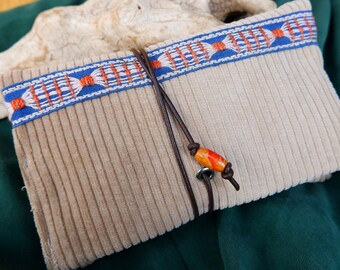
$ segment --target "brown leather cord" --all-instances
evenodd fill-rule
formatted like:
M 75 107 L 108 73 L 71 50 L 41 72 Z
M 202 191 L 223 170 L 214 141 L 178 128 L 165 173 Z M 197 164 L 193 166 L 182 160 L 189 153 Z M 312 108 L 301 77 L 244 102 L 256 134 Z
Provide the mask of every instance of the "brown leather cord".
M 209 213 L 211 213 L 214 209 L 214 203 L 213 192 L 211 184 L 210 180 L 211 181 L 207 175 L 203 175 L 203 181 L 207 190 L 208 194 L 209 206 L 208 204 Z
M 232 168 L 231 169 L 232 165 L 230 162 L 228 162 L 224 170 L 221 174 L 222 178 L 229 180 L 234 187 L 237 191 L 241 188 L 240 187 L 236 180 L 233 178 L 234 172 Z
M 149 59 L 146 53 L 142 48 L 139 53 L 136 49 L 131 49 L 137 58 L 143 68 L 148 75 L 151 80 L 156 91 L 158 101 L 171 143 L 173 150 L 185 184 L 190 200 L 193 210 L 195 218 L 199 217 L 199 212 L 197 204 L 188 176 L 177 145 L 173 131 L 170 120 L 164 101 L 166 100 L 164 96 L 165 92 L 161 87 L 159 83 L 152 67 Z M 143 59 L 140 54 L 140 52 L 143 56 Z M 168 101 L 170 100 L 168 97 Z
M 194 141 L 192 136 L 186 126 L 178 112 L 171 100 L 165 92 L 163 88 L 159 83 L 155 75 L 155 78 L 159 87 L 161 93 L 164 99 L 168 106 L 174 117 L 178 123 L 189 142 L 189 145 L 198 145 L 197 150 L 199 146 L 199 144 Z M 150 78 L 151 75 L 149 71 L 142 61 L 141 64 L 144 69 Z M 132 50 L 136 56 L 138 52 L 134 50 L 136 49 L 132 49 Z
M 158 96 L 159 104 L 161 108 L 162 112 L 167 128 L 171 143 L 175 153 L 177 161 L 181 170 L 182 175 L 188 191 L 192 204 L 193 205 L 197 206 L 187 174 L 184 165 L 180 156 L 177 144 L 173 135 L 173 132 L 169 117 L 164 103 L 165 102 L 170 110 L 173 116 L 176 120 L 189 142 L 188 149 L 191 155 L 195 156 L 197 152 L 200 147 L 200 144 L 194 141 L 190 133 L 182 119 L 171 100 L 166 93 L 158 81 L 154 71 L 151 64 L 150 60 L 145 51 L 146 50 L 141 49 L 139 53 L 136 49 L 131 49 L 148 75 L 152 81 L 156 90 Z M 228 161 L 225 167 L 221 174 L 222 178 L 229 180 L 237 191 L 241 188 L 240 187 L 236 180 L 233 178 L 234 172 L 232 168 L 232 164 Z M 211 185 L 210 180 L 212 179 L 203 176 L 203 181 L 205 184 L 208 193 L 209 201 L 209 212 L 213 210 L 214 206 L 213 194 Z

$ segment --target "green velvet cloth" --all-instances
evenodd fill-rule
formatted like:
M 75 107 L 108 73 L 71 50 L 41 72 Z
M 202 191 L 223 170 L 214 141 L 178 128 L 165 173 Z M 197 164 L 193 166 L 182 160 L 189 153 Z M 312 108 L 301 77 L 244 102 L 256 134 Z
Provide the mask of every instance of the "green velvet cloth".
M 340 173 L 335 173 L 332 178 L 324 183 L 304 184 L 268 198 L 244 205 L 202 216 L 198 219 L 171 232 L 116 254 L 99 259 L 86 269 L 192 269 L 336 269 L 340 269 Z M 14 149 L 11 131 L 11 125 L 8 120 L 1 120 L 0 125 L 0 269 L 45 269 L 39 241 L 26 192 L 21 190 L 24 185 L 19 169 Z M 339 94 L 340 90 L 340 52 L 336 52 L 340 47 L 340 0 L 313 0 L 312 4 L 318 26 L 319 42 L 324 54 L 326 69 Z M 55 6 L 80 4 L 81 0 L 38 1 L 39 2 L 0 14 L 0 52 L 13 44 L 30 29 L 35 18 L 41 11 Z M 277 0 L 279 6 L 288 0 Z

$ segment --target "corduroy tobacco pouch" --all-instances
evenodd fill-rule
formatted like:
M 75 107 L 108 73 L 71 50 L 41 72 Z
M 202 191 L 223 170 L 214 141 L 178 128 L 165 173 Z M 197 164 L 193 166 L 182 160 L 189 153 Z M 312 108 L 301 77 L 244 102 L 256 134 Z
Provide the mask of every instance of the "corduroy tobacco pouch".
M 37 70 L 15 72 L 2 77 L 3 91 L 12 121 L 16 150 L 32 208 L 48 269 L 68 269 L 86 265 L 98 258 L 121 250 L 169 231 L 193 219 L 190 201 L 176 162 L 151 82 L 132 53 L 121 53 Z M 236 178 L 242 187 L 238 192 L 217 174 L 212 182 L 215 209 L 221 209 L 263 198 L 301 183 L 318 181 L 340 168 L 340 102 L 323 68 L 322 57 L 316 42 L 316 29 L 309 2 L 305 0 L 297 0 L 272 11 L 245 19 L 180 41 L 171 41 L 147 48 L 147 52 L 157 76 L 195 138 L 203 145 L 220 153 L 233 163 Z M 203 183 L 194 178 L 200 166 L 195 162 L 186 149 L 187 141 L 174 124 L 175 134 L 199 209 L 200 215 L 208 211 L 208 195 Z

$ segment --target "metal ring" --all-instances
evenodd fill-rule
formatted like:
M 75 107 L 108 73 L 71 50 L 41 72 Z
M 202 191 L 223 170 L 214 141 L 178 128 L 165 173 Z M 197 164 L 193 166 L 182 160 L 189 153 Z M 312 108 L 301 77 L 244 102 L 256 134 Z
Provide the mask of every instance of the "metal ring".
M 209 180 L 213 179 L 213 178 L 215 174 L 216 173 L 212 170 L 206 167 L 202 167 L 197 173 L 196 176 L 199 180 L 203 181 L 204 179 L 204 175 L 206 175 L 208 179 Z

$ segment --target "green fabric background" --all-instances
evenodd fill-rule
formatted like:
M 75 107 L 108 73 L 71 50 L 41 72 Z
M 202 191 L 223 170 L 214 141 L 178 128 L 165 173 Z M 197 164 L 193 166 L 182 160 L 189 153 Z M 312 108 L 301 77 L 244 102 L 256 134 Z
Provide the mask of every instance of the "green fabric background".
M 116 254 L 98 260 L 85 269 L 226 269 L 340 269 L 340 173 L 336 173 L 331 180 L 324 183 L 304 184 L 268 198 L 255 202 L 206 215 L 169 233 Z M 45 269 L 39 241 L 26 192 L 21 190 L 23 184 L 14 150 L 10 123 L 3 119 L 0 123 L 0 269 Z M 340 88 L 340 53 L 336 51 L 340 46 L 340 0 L 313 0 L 312 4 L 318 26 L 319 42 L 325 58 L 325 67 L 339 94 Z M 69 0 L 49 1 L 45 0 L 4 13 L 0 13 L 0 51 L 6 50 L 30 29 L 35 18 L 41 11 L 55 6 L 80 4 L 83 0 Z M 288 0 L 277 0 L 279 6 Z

